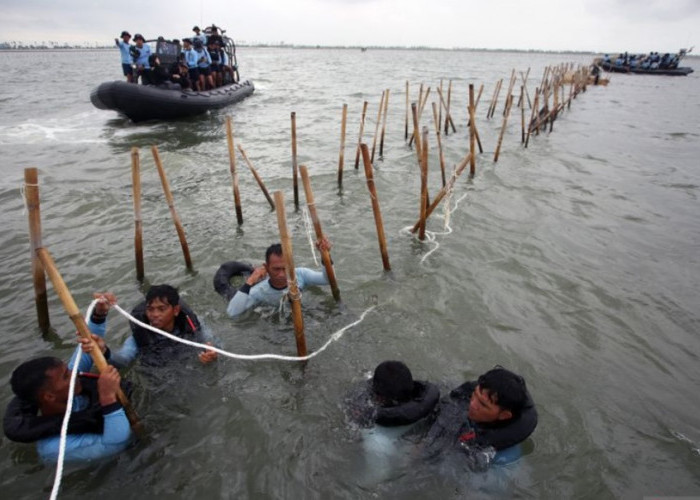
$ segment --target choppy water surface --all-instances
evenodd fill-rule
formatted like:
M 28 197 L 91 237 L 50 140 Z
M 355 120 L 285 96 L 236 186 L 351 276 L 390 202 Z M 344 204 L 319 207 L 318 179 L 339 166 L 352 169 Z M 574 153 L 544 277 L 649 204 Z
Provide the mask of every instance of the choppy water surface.
M 328 290 L 309 290 L 303 297 L 308 345 L 311 351 L 375 302 L 380 306 L 331 348 L 305 366 L 289 363 L 221 360 L 214 366 L 185 365 L 151 378 L 135 368 L 128 373 L 141 387 L 134 400 L 149 430 L 146 438 L 116 459 L 66 471 L 61 497 L 142 498 L 285 498 L 466 497 L 607 498 L 652 495 L 697 495 L 700 491 L 699 304 L 700 85 L 697 73 L 686 78 L 614 75 L 608 88 L 589 88 L 554 125 L 554 133 L 533 138 L 527 151 L 520 146 L 520 116 L 511 117 L 498 164 L 492 160 L 502 118 L 484 119 L 496 80 L 531 67 L 530 93 L 548 64 L 589 61 L 585 56 L 467 52 L 240 49 L 241 74 L 257 84 L 254 96 L 227 110 L 178 122 L 134 125 L 114 113 L 95 110 L 87 98 L 94 84 L 120 76 L 117 52 L 0 54 L 0 64 L 8 74 L 0 90 L 2 174 L 0 185 L 3 336 L 0 375 L 6 381 L 15 365 L 33 355 L 69 356 L 75 331 L 52 292 L 51 311 L 55 335 L 42 339 L 36 323 L 31 282 L 27 222 L 20 191 L 25 166 L 39 167 L 44 240 L 80 306 L 86 307 L 94 290 L 112 290 L 126 308 L 142 297 L 134 270 L 130 147 L 141 146 L 145 256 L 148 283 L 171 282 L 218 335 L 222 347 L 238 353 L 295 353 L 291 323 L 274 315 L 251 314 L 237 321 L 228 319 L 210 281 L 220 262 L 233 259 L 261 260 L 265 246 L 278 239 L 276 218 L 243 164 L 239 162 L 244 223 L 239 229 L 235 220 L 224 130 L 226 113 L 233 115 L 236 137 L 271 189 L 284 189 L 297 264 L 313 266 L 301 216 L 292 209 L 290 111 L 296 111 L 300 162 L 310 168 L 319 216 L 331 241 L 343 302 L 336 306 Z M 451 388 L 499 363 L 523 374 L 538 405 L 541 421 L 519 464 L 473 475 L 460 462 L 416 463 L 408 446 L 378 468 L 356 432 L 345 423 L 340 402 L 348 387 L 386 358 L 404 359 L 417 376 Z M 453 80 L 452 104 L 457 133 L 444 138 L 448 164 L 455 164 L 467 151 L 466 107 L 468 83 L 485 86 L 476 118 L 486 152 L 478 157 L 476 178 L 459 180 L 454 198 L 465 196 L 449 220 L 454 233 L 437 237 L 440 247 L 421 264 L 421 259 L 435 244 L 419 243 L 400 231 L 419 215 L 419 176 L 414 151 L 404 144 L 404 82 L 410 79 L 413 98 L 421 81 L 435 89 L 441 78 Z M 377 161 L 375 174 L 393 272 L 383 273 L 364 175 L 353 167 L 362 101 L 370 101 L 365 136 L 371 139 L 381 90 L 391 89 L 384 159 Z M 32 447 L 0 441 L 1 487 L 5 498 L 35 498 L 48 495 L 54 468 L 41 466 Z M 159 146 L 197 270 L 188 274 L 148 147 Z M 342 103 L 349 104 L 344 190 L 339 194 L 336 181 Z M 113 312 L 108 335 L 115 346 L 129 334 L 126 322 Z M 440 186 L 432 135 L 430 193 Z M 2 409 L 12 396 L 8 383 L 0 387 Z M 435 216 L 428 228 L 440 232 L 443 222 Z

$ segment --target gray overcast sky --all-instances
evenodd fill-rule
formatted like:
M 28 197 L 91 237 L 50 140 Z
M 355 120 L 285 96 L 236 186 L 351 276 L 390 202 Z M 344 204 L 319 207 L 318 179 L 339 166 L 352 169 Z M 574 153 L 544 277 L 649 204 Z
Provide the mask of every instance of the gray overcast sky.
M 107 2 L 100 0 L 21 0 L 5 3 L 0 18 L 0 41 L 110 42 L 123 29 L 152 38 L 162 35 L 168 38 L 179 38 L 190 35 L 193 24 L 206 25 L 213 23 L 223 26 L 235 40 L 250 42 L 334 45 L 372 45 L 531 49 L 548 50 L 619 51 L 646 52 L 651 50 L 670 52 L 695 44 L 700 30 L 700 0 L 433 0 L 253 0 L 249 2 L 226 0 L 119 0 Z

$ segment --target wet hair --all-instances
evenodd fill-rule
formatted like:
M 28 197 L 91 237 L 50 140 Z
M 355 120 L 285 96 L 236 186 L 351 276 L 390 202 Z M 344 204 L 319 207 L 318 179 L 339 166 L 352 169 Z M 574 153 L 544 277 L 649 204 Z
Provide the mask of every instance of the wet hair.
M 282 257 L 283 253 L 282 247 L 280 243 L 276 243 L 276 244 L 271 245 L 267 248 L 265 256 L 265 263 L 269 263 L 270 256 L 273 254 Z
M 393 402 L 398 403 L 405 402 L 411 399 L 413 392 L 414 384 L 412 375 L 410 370 L 402 361 L 384 361 L 376 367 L 372 381 L 372 388 L 376 396 L 387 402 Z
M 17 397 L 24 400 L 38 405 L 38 399 L 39 393 L 46 383 L 48 378 L 47 373 L 48 370 L 59 366 L 63 363 L 59 358 L 53 357 L 41 357 L 24 362 L 13 371 L 10 381 L 12 390 Z
M 489 398 L 503 410 L 509 410 L 513 415 L 513 417 L 518 417 L 525 405 L 527 398 L 526 385 L 524 379 L 520 376 L 506 369 L 497 364 L 494 368 L 479 377 L 477 382 L 481 390 L 488 392 Z
M 149 305 L 156 299 L 160 299 L 173 307 L 179 305 L 179 294 L 175 288 L 169 285 L 165 284 L 163 285 L 153 285 L 148 291 L 146 295 L 146 304 Z

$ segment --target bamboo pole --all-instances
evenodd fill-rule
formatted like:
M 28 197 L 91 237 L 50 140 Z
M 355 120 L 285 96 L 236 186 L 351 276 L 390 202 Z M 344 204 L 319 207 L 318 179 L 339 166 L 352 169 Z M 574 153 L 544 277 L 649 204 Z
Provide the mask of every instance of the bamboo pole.
M 384 104 L 383 120 L 380 144 L 379 154 L 380 158 L 383 158 L 383 151 L 385 135 L 387 119 L 388 109 L 389 97 L 390 89 L 386 88 L 386 96 Z
M 317 239 L 321 240 L 324 236 L 316 210 L 315 201 L 308 173 L 306 166 L 302 165 L 300 171 L 304 188 L 307 205 L 312 223 L 314 228 Z M 329 251 L 325 249 L 320 249 L 323 264 L 324 264 L 333 296 L 336 301 L 340 301 L 340 294 L 333 266 Z
M 531 67 L 528 67 L 527 71 L 524 76 L 522 72 L 520 72 L 520 73 L 523 84 L 523 86 L 525 89 L 525 94 L 527 98 L 528 104 L 530 108 L 532 107 L 532 103 L 530 98 L 529 93 L 527 90 L 527 82 L 530 72 Z
M 422 116 L 423 110 L 427 102 L 431 89 L 431 87 L 428 87 L 425 93 L 421 99 L 419 95 L 418 110 L 417 117 L 418 115 L 418 122 Z M 417 133 L 414 128 L 414 134 L 411 138 L 409 142 L 409 148 L 413 142 L 416 138 L 415 133 Z M 421 89 L 422 91 L 422 84 Z
M 501 78 L 497 83 L 494 92 L 490 106 L 487 112 L 487 119 L 492 117 L 494 112 L 497 105 L 498 97 L 503 81 Z
M 40 330 L 43 334 L 47 334 L 50 329 L 50 322 L 47 295 L 45 270 L 42 263 L 37 255 L 36 250 L 42 246 L 42 239 L 40 205 L 38 178 L 38 172 L 36 168 L 25 168 L 24 173 L 24 185 L 26 200 L 28 211 L 28 221 L 30 237 L 31 265 L 33 280 L 36 310 Z
M 243 225 L 243 220 L 239 190 L 238 177 L 236 169 L 235 151 L 233 133 L 233 124 L 230 116 L 226 117 L 227 140 L 230 165 L 230 172 L 232 177 L 232 181 L 234 200 L 235 209 L 238 225 Z
M 256 170 L 253 166 L 240 143 L 238 145 L 238 149 L 241 155 L 249 168 L 260 188 L 271 207 L 272 210 L 275 210 L 275 205 L 273 200 L 263 181 Z
M 406 87 L 405 110 L 405 141 L 409 140 L 408 139 L 409 119 L 409 103 L 410 99 L 409 94 L 409 82 L 407 79 L 406 83 Z
M 189 250 L 184 229 L 181 222 L 174 205 L 174 200 L 170 188 L 159 154 L 157 147 L 154 144 L 151 149 L 161 181 L 163 189 L 178 236 L 182 249 L 186 265 L 189 270 L 193 268 Z
M 339 158 L 338 171 L 338 188 L 342 189 L 343 166 L 344 162 L 345 148 L 346 133 L 347 111 L 348 107 L 347 103 L 344 103 L 342 111 L 341 128 L 341 137 Z
M 387 249 L 387 247 L 382 218 L 373 177 L 373 170 L 366 144 L 360 144 L 363 160 L 367 184 L 370 195 L 375 222 L 384 271 L 390 271 L 391 269 Z
M 442 118 L 442 106 L 439 106 L 438 109 L 439 109 L 438 118 L 438 123 L 441 124 L 443 123 Z M 439 88 L 439 93 L 442 93 L 444 89 L 443 84 L 443 80 L 441 77 L 440 82 Z
M 530 121 L 528 124 L 528 128 L 526 136 L 525 144 L 525 148 L 528 148 L 529 141 L 533 127 L 534 116 L 538 113 L 539 101 L 539 88 L 536 88 L 533 109 L 532 107 Z
M 53 284 L 54 289 L 59 297 L 68 315 L 76 327 L 79 335 L 93 343 L 91 333 L 73 298 L 62 277 L 58 271 L 54 261 L 49 251 L 45 248 L 37 248 L 36 252 Z M 128 399 L 119 387 L 116 393 L 119 401 L 124 408 L 126 415 L 130 422 L 132 427 L 136 429 L 140 426 L 138 416 L 131 405 Z M 95 365 L 101 373 L 109 366 L 100 349 L 95 345 L 90 354 Z
M 470 148 L 469 150 L 471 154 L 470 159 L 470 175 L 472 178 L 475 174 L 475 153 L 474 155 L 476 138 L 475 114 L 474 91 L 474 85 L 469 83 L 469 119 L 470 123 L 469 132 Z
M 475 112 L 477 107 L 480 101 L 481 96 L 484 89 L 484 84 L 482 83 L 479 90 L 478 95 L 476 99 L 475 106 Z
M 413 124 L 414 129 L 413 133 L 412 138 L 416 138 L 416 147 L 415 147 L 418 165 L 420 166 L 422 160 L 421 143 L 421 139 L 418 134 L 419 126 L 419 119 L 416 102 L 411 104 Z
M 512 93 L 516 79 L 516 72 L 515 68 L 513 68 L 509 82 L 509 86 L 506 94 L 503 112 L 503 116 L 505 116 L 508 109 L 513 103 L 509 104 L 509 99 Z
M 452 80 L 450 80 L 448 84 L 447 106 L 446 107 L 446 115 L 444 127 L 445 135 L 448 135 L 449 130 L 449 126 L 451 125 L 454 133 L 456 133 L 456 129 L 452 120 L 450 112 L 452 84 Z
M 368 105 L 368 101 L 364 101 L 362 114 L 360 127 L 359 134 L 358 143 L 356 151 L 355 166 L 355 170 L 359 169 L 359 163 L 361 151 L 362 137 L 365 123 L 365 119 Z
M 521 87 L 520 101 L 521 119 L 521 144 L 524 144 L 525 140 L 525 99 L 523 98 L 523 94 L 525 91 L 525 87 L 523 84 Z
M 134 146 L 131 150 L 132 170 L 133 199 L 134 211 L 135 232 L 134 239 L 135 256 L 136 268 L 136 277 L 139 282 L 143 281 L 145 274 L 144 269 L 142 217 L 141 212 L 141 189 L 139 149 Z
M 438 93 L 441 106 L 445 108 L 446 112 L 446 116 L 445 120 L 450 122 L 454 132 L 456 132 L 456 128 L 455 127 L 450 113 L 449 110 L 448 104 L 445 103 L 442 92 L 438 88 Z
M 297 150 L 296 118 L 296 113 L 291 111 L 291 129 L 292 151 L 293 184 L 293 190 L 295 211 L 299 209 L 299 200 L 298 177 Z
M 513 96 L 508 94 L 506 105 L 505 114 L 503 118 L 503 122 L 494 156 L 494 162 L 497 162 L 499 156 L 503 138 L 507 125 L 508 120 L 512 106 Z
M 427 209 L 426 214 L 426 221 L 445 196 L 453 187 L 457 179 L 470 161 L 472 154 L 470 151 L 455 169 L 450 179 L 445 187 L 441 188 Z M 420 222 L 419 218 L 415 223 L 411 230 L 412 234 L 418 230 Z
M 445 163 L 444 152 L 442 147 L 440 126 L 441 124 L 439 116 L 437 112 L 437 106 L 435 102 L 433 102 L 432 105 L 433 114 L 437 145 L 438 145 L 439 160 L 441 172 L 442 186 L 444 187 L 446 183 L 445 168 Z
M 298 356 L 302 357 L 307 355 L 306 341 L 305 341 L 303 317 L 301 307 L 301 298 L 297 283 L 293 257 L 292 244 L 288 231 L 284 203 L 284 196 L 282 191 L 276 191 L 274 194 L 281 245 L 283 249 L 283 256 L 285 260 L 285 267 L 288 279 L 288 295 L 291 305 L 297 351 Z
M 371 160 L 373 164 L 374 162 L 375 153 L 379 130 L 384 104 L 385 95 L 385 91 L 383 91 L 381 97 L 380 102 L 378 108 L 378 112 L 375 127 L 375 132 L 374 132 L 372 148 L 371 153 Z
M 428 128 L 424 126 L 422 131 L 421 150 L 421 160 L 420 164 L 421 168 L 421 182 L 420 213 L 419 236 L 419 240 L 423 241 L 425 239 L 426 221 L 426 215 L 428 204 L 428 190 L 427 186 L 428 170 L 428 137 L 429 133 Z

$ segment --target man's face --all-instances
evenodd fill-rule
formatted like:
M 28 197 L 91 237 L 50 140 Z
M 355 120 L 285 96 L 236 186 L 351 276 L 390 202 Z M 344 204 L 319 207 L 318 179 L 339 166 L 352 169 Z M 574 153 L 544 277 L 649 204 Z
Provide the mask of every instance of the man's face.
M 285 267 L 285 261 L 283 257 L 272 253 L 265 265 L 269 278 L 270 284 L 275 288 L 282 289 L 287 287 L 287 279 Z
M 175 318 L 179 315 L 180 309 L 179 305 L 174 306 L 170 305 L 167 301 L 161 298 L 155 298 L 146 306 L 146 315 L 151 326 L 158 328 L 167 332 L 172 332 L 174 329 Z
M 488 391 L 482 389 L 478 385 L 473 392 L 470 401 L 468 413 L 468 418 L 472 421 L 478 423 L 488 423 L 502 420 L 506 420 L 512 417 L 512 413 L 508 410 L 504 410 L 496 403 L 492 400 Z
M 131 38 L 129 35 L 126 35 L 122 37 L 122 38 L 125 43 L 129 43 L 129 42 Z
M 65 363 L 61 364 L 46 371 L 47 378 L 44 387 L 41 392 L 40 398 L 54 406 L 64 406 L 67 404 L 70 385 L 70 381 L 71 373 L 68 367 Z M 76 379 L 75 392 L 76 395 L 81 393 L 82 387 L 79 379 Z
M 140 38 L 135 41 L 135 42 L 138 48 L 139 46 L 139 48 L 143 47 L 144 42 L 143 39 Z

